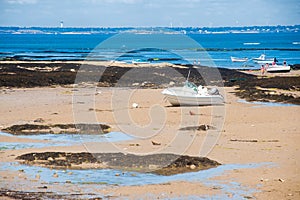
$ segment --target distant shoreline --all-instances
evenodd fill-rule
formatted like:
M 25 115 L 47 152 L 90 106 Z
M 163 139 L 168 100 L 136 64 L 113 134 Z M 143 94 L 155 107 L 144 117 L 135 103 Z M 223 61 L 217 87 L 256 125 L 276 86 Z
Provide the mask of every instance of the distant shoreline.
M 118 33 L 135 30 L 150 30 L 155 33 L 155 29 L 164 29 L 167 31 L 171 31 L 174 33 L 188 34 L 193 33 L 203 34 L 216 33 L 254 33 L 277 32 L 296 32 L 300 29 L 300 25 L 296 25 L 292 25 L 262 26 L 243 26 L 211 27 L 30 27 L 8 26 L 0 26 L 0 34 L 7 33 L 12 33 L 9 31 L 14 31 L 19 30 L 19 33 L 33 34 L 42 33 L 41 30 L 53 31 L 53 33 L 57 33 L 62 32 L 69 33 L 71 34 L 70 30 L 79 32 L 81 34 L 88 33 L 92 34 L 103 33 L 112 33 L 110 34 Z

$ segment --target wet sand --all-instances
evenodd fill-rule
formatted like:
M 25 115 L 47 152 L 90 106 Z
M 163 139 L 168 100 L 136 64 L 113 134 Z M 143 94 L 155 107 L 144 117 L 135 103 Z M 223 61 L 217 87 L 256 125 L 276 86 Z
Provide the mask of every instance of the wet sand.
M 206 156 L 224 165 L 235 164 L 270 163 L 258 167 L 229 170 L 211 179 L 227 183 L 236 182 L 242 185 L 256 190 L 243 198 L 272 199 L 300 199 L 300 176 L 299 172 L 300 166 L 299 148 L 300 134 L 299 116 L 300 106 L 261 106 L 254 104 L 239 102 L 239 98 L 235 94 L 236 90 L 240 85 L 223 88 L 226 101 L 223 112 L 216 114 L 213 106 L 180 108 L 176 107 L 171 107 L 161 94 L 162 88 L 153 89 L 149 88 L 128 90 L 108 87 L 96 87 L 93 94 L 84 94 L 93 98 L 95 104 L 80 101 L 73 96 L 76 91 L 71 85 L 61 86 L 24 88 L 7 87 L 1 87 L 1 101 L 6 103 L 0 104 L 1 115 L 0 120 L 2 129 L 15 124 L 37 124 L 41 125 L 78 123 L 90 116 L 95 116 L 96 122 L 108 124 L 113 131 L 131 130 L 132 125 L 126 121 L 122 122 L 116 116 L 116 111 L 112 105 L 112 99 L 119 99 L 118 95 L 126 94 L 130 91 L 130 101 L 124 109 L 128 110 L 132 119 L 137 125 L 144 126 L 151 123 L 151 114 L 149 110 L 156 104 L 165 109 L 166 117 L 165 126 L 162 133 L 148 137 L 114 143 L 112 150 L 110 145 L 105 146 L 99 150 L 114 151 L 122 151 L 135 153 L 160 152 L 173 152 L 181 148 L 170 143 L 179 128 L 185 128 L 182 133 L 185 138 L 193 138 L 186 149 L 180 153 L 186 155 L 199 156 L 199 151 L 208 131 L 198 130 L 188 126 L 179 127 L 178 123 L 182 117 L 195 122 L 199 125 L 205 124 L 215 126 L 213 119 L 224 119 L 220 136 L 213 148 Z M 221 188 L 211 187 L 198 182 L 191 182 L 185 181 L 172 181 L 165 184 L 155 184 L 139 186 L 109 186 L 102 189 L 96 189 L 92 191 L 102 197 L 109 196 L 131 198 L 144 197 L 165 198 L 192 195 L 204 197 L 222 193 Z M 26 153 L 55 151 L 64 152 L 93 152 L 100 149 L 91 143 L 86 143 L 70 146 L 48 147 L 36 149 L 2 150 L 0 154 L 1 162 L 15 162 L 16 157 Z M 14 172 L 0 171 L 3 180 L 1 186 L 9 190 L 8 185 L 16 183 L 16 176 L 29 186 L 23 186 L 22 191 L 27 191 L 32 187 L 38 187 L 37 182 L 32 180 L 26 180 L 20 172 Z M 0 142 L 35 142 L 30 139 L 19 138 L 15 136 L 0 136 Z M 81 190 L 79 186 L 66 184 L 65 192 L 71 194 Z M 297 90 L 279 89 L 285 92 L 299 98 Z M 233 191 L 224 194 L 229 198 L 235 198 Z M 133 108 L 131 103 L 138 103 L 138 108 Z M 55 186 L 48 186 L 47 191 L 51 191 Z M 160 127 L 152 127 L 151 130 L 157 131 Z M 38 191 L 45 191 L 45 189 L 38 189 Z M 73 198 L 72 194 L 66 198 Z M 153 142 L 160 144 L 154 146 Z M 1 196 L 9 196 L 2 193 Z

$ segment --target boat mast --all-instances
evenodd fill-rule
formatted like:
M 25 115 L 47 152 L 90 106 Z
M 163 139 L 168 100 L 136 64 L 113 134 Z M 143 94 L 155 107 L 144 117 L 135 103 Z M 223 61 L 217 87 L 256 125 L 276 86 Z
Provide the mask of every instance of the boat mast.
M 190 74 L 191 69 L 189 67 L 188 75 L 186 81 L 187 82 L 188 82 Z

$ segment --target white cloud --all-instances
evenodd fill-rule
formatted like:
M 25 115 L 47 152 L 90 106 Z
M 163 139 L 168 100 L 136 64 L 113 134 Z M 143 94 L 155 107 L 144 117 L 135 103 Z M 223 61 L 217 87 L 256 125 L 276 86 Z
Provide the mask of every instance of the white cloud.
M 37 0 L 8 0 L 6 1 L 10 4 L 35 4 L 39 1 Z

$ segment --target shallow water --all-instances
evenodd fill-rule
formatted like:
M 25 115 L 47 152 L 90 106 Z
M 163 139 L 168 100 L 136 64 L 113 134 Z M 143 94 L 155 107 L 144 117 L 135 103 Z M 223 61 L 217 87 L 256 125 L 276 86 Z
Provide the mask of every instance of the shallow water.
M 7 150 L 13 150 L 29 148 L 42 148 L 50 146 L 64 146 L 64 144 L 62 143 L 27 143 L 11 142 L 0 142 L 0 151 Z
M 37 140 L 41 140 L 41 143 L 38 142 L 34 143 L 30 143 L 8 142 L 0 142 L 0 150 L 12 149 L 35 148 L 41 148 L 51 146 L 68 146 L 73 145 L 90 142 L 117 142 L 131 140 L 135 138 L 121 132 L 111 132 L 107 134 L 99 135 L 90 135 L 68 134 L 51 134 L 29 135 L 18 135 L 18 136 L 2 132 L 0 132 L 0 135 L 4 136 L 8 136 L 20 138 L 32 139 Z
M 299 105 L 285 103 L 271 102 L 262 102 L 256 101 L 250 102 L 243 99 L 238 99 L 240 100 L 236 101 L 240 103 L 253 104 L 253 107 L 257 108 L 264 107 L 284 107 L 297 106 Z
M 216 168 L 195 172 L 186 173 L 169 176 L 165 176 L 148 173 L 129 172 L 125 171 L 110 169 L 98 169 L 76 170 L 64 170 L 52 169 L 41 167 L 23 165 L 15 162 L 13 163 L 1 163 L 0 167 L 0 171 L 22 171 L 28 179 L 36 180 L 36 175 L 40 176 L 39 182 L 45 185 L 50 184 L 66 184 L 67 181 L 79 187 L 89 185 L 89 190 L 91 190 L 93 186 L 101 187 L 110 186 L 129 186 L 138 185 L 161 184 L 173 181 L 178 181 L 199 182 L 209 187 L 220 188 L 221 193 L 213 197 L 215 199 L 230 199 L 228 193 L 232 194 L 234 199 L 241 199 L 245 196 L 251 196 L 251 194 L 258 191 L 254 189 L 243 186 L 240 183 L 231 181 L 222 181 L 212 180 L 210 179 L 221 175 L 227 171 L 244 168 L 255 168 L 265 166 L 272 167 L 273 163 L 260 163 L 238 164 L 234 164 L 222 165 Z M 53 177 L 54 173 L 58 175 L 58 177 Z M 206 199 L 211 199 L 211 196 Z

